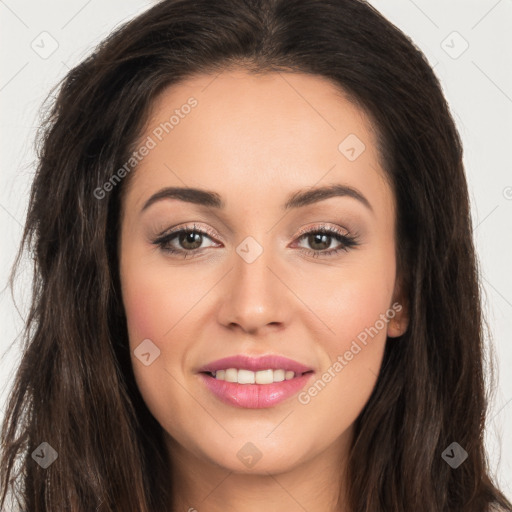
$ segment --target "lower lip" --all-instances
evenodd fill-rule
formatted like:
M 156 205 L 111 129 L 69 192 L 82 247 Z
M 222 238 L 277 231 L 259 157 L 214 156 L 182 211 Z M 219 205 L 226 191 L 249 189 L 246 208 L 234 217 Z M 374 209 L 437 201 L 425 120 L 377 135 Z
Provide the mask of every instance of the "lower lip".
M 208 374 L 202 373 L 199 374 L 206 386 L 221 400 L 225 403 L 237 407 L 257 409 L 271 407 L 295 395 L 305 386 L 312 376 L 313 371 L 292 379 L 270 384 L 242 384 L 218 380 Z

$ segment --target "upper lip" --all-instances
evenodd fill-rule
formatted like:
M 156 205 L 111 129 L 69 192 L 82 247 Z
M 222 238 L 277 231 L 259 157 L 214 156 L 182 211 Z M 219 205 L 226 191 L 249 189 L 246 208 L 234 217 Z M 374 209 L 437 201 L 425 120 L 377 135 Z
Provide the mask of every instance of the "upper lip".
M 218 370 L 224 370 L 229 368 L 244 369 L 256 372 L 257 371 L 271 369 L 283 369 L 286 371 L 292 371 L 297 374 L 301 374 L 309 371 L 313 371 L 313 369 L 294 360 L 282 356 L 270 354 L 258 357 L 253 357 L 246 355 L 236 355 L 220 359 L 209 363 L 201 367 L 198 372 L 214 372 Z

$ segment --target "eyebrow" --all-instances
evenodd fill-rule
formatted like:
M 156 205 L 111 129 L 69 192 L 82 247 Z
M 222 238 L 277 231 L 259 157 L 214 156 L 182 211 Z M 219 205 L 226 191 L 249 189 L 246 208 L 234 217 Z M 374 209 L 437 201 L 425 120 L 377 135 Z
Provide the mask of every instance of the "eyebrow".
M 292 193 L 284 204 L 282 209 L 287 210 L 304 207 L 333 197 L 350 197 L 357 200 L 373 212 L 373 208 L 364 195 L 354 188 L 346 185 L 336 184 L 314 188 L 302 189 Z M 175 199 L 186 202 L 203 206 L 219 209 L 224 209 L 226 204 L 218 193 L 202 189 L 185 187 L 166 187 L 153 194 L 144 204 L 142 208 L 141 213 L 147 209 L 153 204 L 164 199 Z

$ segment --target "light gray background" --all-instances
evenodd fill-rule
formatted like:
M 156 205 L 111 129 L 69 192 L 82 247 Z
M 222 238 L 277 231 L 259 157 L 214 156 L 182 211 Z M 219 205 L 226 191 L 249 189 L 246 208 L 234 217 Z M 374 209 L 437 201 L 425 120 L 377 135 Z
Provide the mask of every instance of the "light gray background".
M 511 163 L 512 129 L 512 0 L 372 0 L 372 4 L 407 34 L 426 55 L 440 79 L 464 143 L 466 168 L 472 201 L 475 242 L 480 259 L 485 309 L 491 329 L 498 372 L 498 385 L 490 409 L 486 439 L 492 467 L 505 494 L 512 499 L 512 299 L 512 167 Z M 0 234 L 1 238 L 0 293 L 0 417 L 3 417 L 4 400 L 20 358 L 20 352 L 15 340 L 22 327 L 30 290 L 30 268 L 27 264 L 15 290 L 16 308 L 6 283 L 8 275 L 20 238 L 27 208 L 28 194 L 35 163 L 34 136 L 39 122 L 38 111 L 45 97 L 70 68 L 78 63 L 115 27 L 149 7 L 153 2 L 146 0 L 50 0 L 43 2 L 32 0 L 0 0 L 1 49 L 0 100 L 2 114 L 0 128 Z

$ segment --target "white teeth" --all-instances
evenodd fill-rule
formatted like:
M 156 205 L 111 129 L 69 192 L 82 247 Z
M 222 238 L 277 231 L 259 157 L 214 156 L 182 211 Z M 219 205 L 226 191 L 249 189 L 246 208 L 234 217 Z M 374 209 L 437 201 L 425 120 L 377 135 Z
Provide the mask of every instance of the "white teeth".
M 266 370 L 258 371 L 254 373 L 255 377 L 255 382 L 258 384 L 266 384 L 273 383 L 274 381 L 274 371 L 271 369 Z
M 273 371 L 273 381 L 276 382 L 280 382 L 284 380 L 285 380 L 285 370 L 279 369 Z
M 270 384 L 276 382 L 281 382 L 285 380 L 289 380 L 295 377 L 295 373 L 292 371 L 286 371 L 283 369 L 272 370 L 272 369 L 263 370 L 254 372 L 249 370 L 243 369 L 230 368 L 225 370 L 217 370 L 213 376 L 218 380 L 224 380 L 228 382 L 236 382 L 240 384 Z
M 225 380 L 228 382 L 237 382 L 238 380 L 238 373 L 237 369 L 233 368 L 231 368 L 225 370 Z
M 255 382 L 255 373 L 251 371 L 243 369 L 239 369 L 241 370 L 238 370 L 238 383 L 241 384 L 254 384 Z

